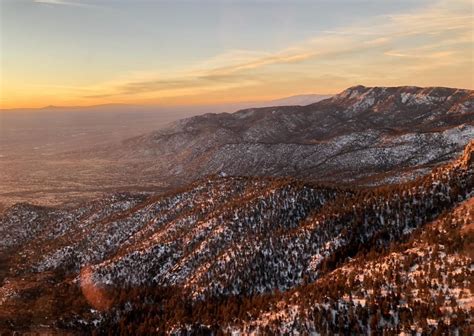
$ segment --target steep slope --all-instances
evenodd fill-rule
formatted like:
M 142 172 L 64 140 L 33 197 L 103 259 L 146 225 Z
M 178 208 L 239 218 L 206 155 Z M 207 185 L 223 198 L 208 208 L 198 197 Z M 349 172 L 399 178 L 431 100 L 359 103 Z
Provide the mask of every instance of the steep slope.
M 125 163 L 141 162 L 144 177 L 151 179 L 161 176 L 175 184 L 212 174 L 223 172 L 229 175 L 272 176 L 290 176 L 316 179 L 322 181 L 337 181 L 356 182 L 364 184 L 395 182 L 408 179 L 427 172 L 437 163 L 449 160 L 459 154 L 470 139 L 474 138 L 474 91 L 460 89 L 404 87 L 386 88 L 357 86 L 348 89 L 333 97 L 307 106 L 277 107 L 247 109 L 231 114 L 208 114 L 178 121 L 169 127 L 150 134 L 125 141 L 120 148 L 107 149 L 103 154 Z
M 117 302 L 131 301 L 134 319 L 123 306 L 120 310 L 120 324 L 116 330 L 125 330 L 131 324 L 144 334 L 156 328 L 176 334 L 190 333 L 230 332 L 234 334 L 329 334 L 353 332 L 363 334 L 382 333 L 394 334 L 419 332 L 433 334 L 453 333 L 472 334 L 473 280 L 472 240 L 474 182 L 473 175 L 473 142 L 458 161 L 435 171 L 429 176 L 406 185 L 374 190 L 367 194 L 344 196 L 345 201 L 332 208 L 328 202 L 329 210 L 325 206 L 305 220 L 317 234 L 308 237 L 303 234 L 298 234 L 298 243 L 325 241 L 323 254 L 318 248 L 317 260 L 323 260 L 323 267 L 308 267 L 307 277 L 285 293 L 275 292 L 265 295 L 227 296 L 223 298 L 209 298 L 191 305 L 176 298 L 182 296 L 182 290 L 177 290 L 176 295 L 148 289 L 119 292 Z M 266 250 L 266 264 L 261 265 L 263 278 L 272 276 L 275 271 L 271 266 L 274 261 L 291 260 L 297 264 L 304 255 L 298 245 L 289 243 L 274 250 Z M 341 234 L 335 243 L 323 235 L 327 231 L 340 226 Z M 436 221 L 428 222 L 443 208 L 449 208 L 453 202 L 462 201 L 454 209 L 444 213 Z M 222 279 L 217 272 L 207 279 L 212 291 Z M 291 282 L 291 276 L 298 276 L 298 270 L 294 269 L 286 276 Z M 255 277 L 242 282 L 257 285 L 259 281 Z M 288 251 L 285 257 L 277 253 L 286 247 Z M 232 268 L 224 271 L 232 278 Z M 159 309 L 152 302 L 162 302 Z M 358 199 L 356 203 L 350 201 L 354 196 Z M 170 309 L 175 309 L 172 314 L 166 312 Z M 351 244 L 346 243 L 352 235 Z M 310 271 L 315 276 L 313 283 Z M 322 221 L 328 221 L 327 227 Z M 299 228 L 306 229 L 304 224 Z M 302 251 L 310 252 L 311 248 Z
M 331 278 L 334 270 L 352 267 L 351 260 L 362 253 L 381 253 L 391 245 L 416 235 L 418 229 L 458 203 L 472 196 L 474 188 L 473 161 L 474 142 L 470 143 L 459 159 L 440 167 L 410 183 L 369 189 L 343 189 L 283 178 L 215 177 L 202 180 L 179 191 L 162 196 L 132 195 L 125 194 L 117 195 L 76 208 L 59 210 L 21 205 L 9 209 L 0 218 L 0 226 L 5 234 L 0 236 L 2 249 L 0 259 L 7 266 L 0 292 L 2 303 L 0 314 L 15 327 L 23 324 L 14 314 L 52 296 L 51 303 L 61 298 L 65 311 L 50 311 L 46 317 L 63 321 L 61 325 L 70 328 L 88 328 L 100 324 L 103 328 L 118 327 L 119 318 L 128 319 L 129 313 L 135 316 L 148 316 L 152 308 L 165 307 L 177 314 L 178 318 L 157 314 L 155 326 L 168 331 L 174 328 L 187 328 L 187 323 L 218 323 L 220 329 L 226 326 L 241 328 L 242 324 L 234 325 L 220 315 L 223 301 L 271 297 L 277 293 Z M 463 259 L 461 272 L 468 272 L 469 262 Z M 128 300 L 135 302 L 137 308 L 130 310 Z M 45 313 L 28 310 L 35 317 Z M 106 311 L 110 312 L 90 311 L 90 307 Z M 69 296 L 78 298 L 73 303 Z M 14 248 L 16 254 L 8 254 Z M 49 286 L 50 281 L 58 288 Z M 238 305 L 242 311 L 248 309 Z
M 408 242 L 391 244 L 390 249 L 360 255 L 342 267 L 326 275 L 312 284 L 302 286 L 281 296 L 268 299 L 256 309 L 251 309 L 251 317 L 243 319 L 238 323 L 229 323 L 228 330 L 235 332 L 272 334 L 298 332 L 304 334 L 314 333 L 327 334 L 350 332 L 364 334 L 380 332 L 391 334 L 422 332 L 429 334 L 445 334 L 456 331 L 461 335 L 467 335 L 473 332 L 472 310 L 474 306 L 474 290 L 472 286 L 474 279 L 472 252 L 473 238 L 472 226 L 474 222 L 474 199 L 470 198 L 459 205 L 451 212 L 430 223 L 424 228 L 415 232 Z
M 18 230 L 2 237 L 2 245 L 8 247 L 23 248 L 19 272 L 33 268 L 42 271 L 62 267 L 77 269 L 106 260 L 107 265 L 98 265 L 97 270 L 106 270 L 115 260 L 122 264 L 143 267 L 143 272 L 136 268 L 133 275 L 126 272 L 121 280 L 136 284 L 149 282 L 156 276 L 148 268 L 163 262 L 157 256 L 158 249 L 172 266 L 179 262 L 192 262 L 188 256 L 195 250 L 211 259 L 218 254 L 217 250 L 208 251 L 213 245 L 215 249 L 226 249 L 242 239 L 246 240 L 250 224 L 254 234 L 268 234 L 272 231 L 296 227 L 308 214 L 335 196 L 336 190 L 306 183 L 282 179 L 260 178 L 213 178 L 196 183 L 180 192 L 168 196 L 152 197 L 129 196 L 121 199 L 124 195 L 116 195 L 101 202 L 100 210 L 89 213 L 95 204 L 66 211 L 51 211 L 41 208 L 13 207 L 2 217 L 2 226 L 8 230 L 14 226 Z M 28 221 L 23 221 L 24 225 L 19 225 L 19 212 L 25 218 L 34 218 L 38 229 L 32 232 Z M 242 226 L 242 218 L 250 218 L 251 223 Z M 162 268 L 161 272 L 168 276 L 172 275 Z M 23 238 L 13 240 L 10 235 Z M 224 220 L 227 228 L 221 227 Z
M 122 106 L 114 113 L 101 115 L 97 109 L 78 110 L 60 117 L 62 109 L 37 114 L 33 119 L 26 113 L 10 113 L 2 117 L 7 129 L 0 137 L 0 209 L 25 201 L 39 205 L 77 204 L 100 196 L 105 192 L 169 191 L 181 187 L 210 174 L 226 173 L 235 176 L 286 176 L 330 182 L 353 182 L 363 185 L 378 185 L 408 180 L 428 172 L 435 164 L 448 161 L 458 154 L 469 139 L 474 138 L 473 91 L 460 89 L 403 87 L 389 88 L 368 88 L 359 86 L 350 88 L 335 96 L 307 106 L 282 106 L 246 109 L 235 113 L 212 113 L 178 121 L 167 127 L 164 122 L 204 112 L 205 108 L 168 110 Z M 120 142 L 127 135 L 140 134 L 139 128 L 146 132 L 153 129 L 157 131 Z M 220 110 L 214 106 L 206 111 L 224 111 L 233 109 L 223 106 Z M 287 99 L 268 103 L 287 105 Z M 300 105 L 298 98 L 294 103 Z

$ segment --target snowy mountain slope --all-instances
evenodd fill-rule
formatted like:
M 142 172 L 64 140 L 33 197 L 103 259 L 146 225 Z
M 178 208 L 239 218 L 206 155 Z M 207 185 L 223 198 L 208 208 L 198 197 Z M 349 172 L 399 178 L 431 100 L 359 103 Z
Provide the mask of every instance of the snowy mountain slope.
M 173 302 L 169 307 L 165 302 L 164 311 L 153 309 L 153 304 L 141 304 L 131 298 L 135 313 L 145 314 L 158 313 L 147 319 L 131 319 L 127 311 L 121 308 L 121 320 L 124 325 L 116 330 L 122 330 L 131 324 L 140 327 L 144 333 L 155 326 L 174 334 L 224 332 L 235 334 L 321 334 L 352 333 L 361 334 L 384 333 L 392 334 L 411 333 L 443 334 L 452 333 L 463 335 L 472 333 L 473 281 L 472 237 L 473 213 L 473 142 L 455 164 L 434 171 L 431 175 L 410 184 L 373 190 L 363 203 L 362 208 L 351 210 L 354 206 L 350 201 L 345 207 L 340 205 L 331 211 L 337 219 L 331 225 L 344 224 L 348 218 L 340 214 L 346 211 L 354 211 L 353 218 L 359 213 L 369 221 L 365 233 L 377 225 L 369 220 L 376 217 L 384 226 L 365 249 L 357 248 L 355 257 L 342 261 L 349 251 L 339 254 L 314 281 L 307 278 L 287 292 L 273 292 L 267 295 L 231 296 L 221 300 L 209 299 L 174 313 L 184 317 L 178 318 L 165 313 L 166 309 L 180 304 L 162 293 L 145 290 L 137 292 L 152 301 Z M 417 229 L 408 230 L 396 239 L 390 239 L 388 234 L 406 219 L 420 225 Z M 428 222 L 432 212 L 444 207 L 438 202 L 449 202 L 455 199 L 461 202 L 454 208 L 445 212 L 434 221 Z M 409 194 L 410 202 L 406 203 L 399 196 Z M 466 179 L 457 180 L 462 171 L 467 172 Z M 284 245 L 289 247 L 290 257 L 295 249 L 293 245 Z M 454 190 L 460 191 L 465 188 L 466 193 L 457 194 Z M 214 283 L 216 278 L 215 274 L 208 280 Z M 300 235 L 300 243 L 304 244 L 305 238 Z M 345 227 L 348 235 L 353 229 Z M 449 193 L 443 196 L 443 189 Z M 319 213 L 325 213 L 324 206 Z M 268 274 L 272 274 L 267 265 Z
M 213 311 L 220 311 L 230 300 L 270 302 L 282 292 L 331 280 L 334 272 L 354 269 L 354 261 L 363 253 L 381 253 L 392 245 L 416 236 L 423 226 L 472 195 L 474 190 L 473 141 L 458 159 L 435 169 L 429 174 L 407 183 L 376 188 L 335 188 L 284 178 L 212 177 L 197 182 L 181 190 L 163 196 L 120 194 L 70 209 L 41 208 L 24 205 L 13 207 L 0 217 L 0 227 L 4 229 L 0 259 L 5 267 L 0 295 L 2 302 L 0 313 L 14 326 L 21 327 L 22 323 L 12 312 L 27 308 L 28 302 L 38 305 L 47 298 L 53 302 L 64 297 L 65 310 L 46 312 L 33 310 L 33 316 L 45 316 L 68 328 L 91 328 L 95 323 L 104 328 L 122 328 L 117 322 L 123 318 L 126 327 L 130 312 L 148 317 L 151 302 L 159 295 L 161 304 L 176 312 L 178 317 L 156 316 L 156 325 L 170 333 L 173 328 L 187 328 L 188 323 L 218 323 L 219 328 L 244 328 L 247 318 L 231 322 Z M 463 273 L 469 263 L 467 255 L 456 262 Z M 135 303 L 136 310 L 128 308 L 127 299 Z M 237 304 L 243 315 L 248 307 Z M 59 290 L 50 289 L 51 280 Z M 136 302 L 143 295 L 149 299 Z M 300 319 L 293 316 L 296 326 Z M 280 331 L 287 327 L 277 325 Z M 95 309 L 110 309 L 101 312 Z M 69 301 L 78 296 L 77 301 Z
M 270 176 L 289 176 L 316 179 L 322 181 L 341 181 L 374 184 L 394 183 L 427 173 L 435 164 L 453 159 L 474 136 L 474 92 L 469 90 L 442 88 L 394 87 L 389 88 L 377 87 L 371 88 L 358 86 L 350 88 L 335 96 L 307 106 L 289 106 L 246 109 L 232 114 L 208 114 L 181 120 L 164 129 L 126 141 L 118 147 L 108 148 L 99 154 L 125 166 L 138 162 L 142 165 L 144 178 L 156 180 L 157 176 L 173 185 L 191 181 L 207 175 L 223 172 L 229 175 Z
M 4 143 L 0 161 L 0 210 L 19 202 L 27 202 L 39 205 L 73 205 L 114 192 L 171 191 L 211 174 L 224 173 L 235 176 L 289 176 L 326 182 L 344 182 L 365 185 L 378 185 L 406 181 L 429 172 L 436 164 L 449 161 L 458 155 L 468 141 L 474 138 L 473 90 L 406 87 L 380 88 L 358 87 L 350 88 L 339 94 L 306 106 L 281 106 L 245 109 L 235 113 L 211 113 L 177 121 L 166 127 L 165 120 L 177 120 L 176 112 L 183 116 L 195 114 L 198 110 L 168 112 L 134 109 L 125 114 L 126 105 L 120 108 L 117 115 L 99 116 L 92 110 L 84 115 L 77 110 L 74 118 L 63 117 L 56 120 L 57 113 L 33 118 L 25 127 L 26 118 L 12 119 Z M 142 134 L 139 129 L 147 132 L 152 129 L 157 130 L 131 139 L 124 135 Z M 271 105 L 287 104 L 282 101 Z M 58 126 L 58 132 L 50 132 Z
M 416 332 L 435 333 L 441 334 L 456 330 L 462 335 L 469 334 L 472 329 L 472 309 L 474 305 L 472 238 L 472 226 L 474 222 L 474 199 L 470 198 L 459 205 L 451 212 L 430 223 L 422 230 L 417 230 L 407 243 L 395 243 L 386 251 L 361 255 L 340 268 L 309 285 L 303 286 L 288 293 L 282 298 L 271 300 L 265 304 L 267 308 L 238 325 L 229 325 L 228 330 L 246 333 L 280 332 L 321 333 L 345 332 L 349 331 L 366 334 L 374 331 L 399 334 Z
M 125 141 L 118 147 L 106 147 L 83 154 L 115 163 L 109 170 L 120 173 L 126 181 L 167 181 L 168 193 L 144 187 L 145 192 L 109 194 L 87 203 L 61 208 L 35 206 L 23 203 L 10 207 L 0 213 L 0 333 L 4 330 L 87 333 L 180 334 L 238 333 L 245 334 L 318 333 L 322 334 L 355 333 L 448 332 L 462 334 L 472 329 L 472 197 L 474 193 L 474 92 L 469 90 L 413 87 L 373 88 L 358 86 L 311 105 L 247 109 L 231 114 L 208 114 L 178 121 L 164 129 Z

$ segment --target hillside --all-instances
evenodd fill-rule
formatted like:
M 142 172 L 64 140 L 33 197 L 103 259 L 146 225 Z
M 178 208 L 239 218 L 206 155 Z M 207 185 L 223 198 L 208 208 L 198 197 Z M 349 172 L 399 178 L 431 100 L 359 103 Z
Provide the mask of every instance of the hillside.
M 305 106 L 254 108 L 231 113 L 209 114 L 179 120 L 160 130 L 114 144 L 56 155 L 57 162 L 69 162 L 63 168 L 73 175 L 74 195 L 94 181 L 96 198 L 62 206 L 46 206 L 22 202 L 5 208 L 0 214 L 0 331 L 85 333 L 164 334 L 270 334 L 293 333 L 307 334 L 368 333 L 469 333 L 472 329 L 472 197 L 474 193 L 474 126 L 473 91 L 444 88 L 369 88 L 357 86 L 324 100 Z M 89 164 L 87 171 L 66 168 L 80 160 Z
M 211 112 L 231 112 L 250 107 L 305 105 L 330 97 L 326 95 L 311 94 L 287 97 L 275 100 L 222 104 L 187 106 L 134 105 L 112 104 L 92 106 L 50 106 L 34 109 L 24 109 L 0 110 L 0 212 L 5 207 L 21 202 L 28 202 L 40 205 L 59 205 L 77 203 L 99 197 L 102 193 L 136 190 L 156 190 L 164 184 L 155 176 L 152 180 L 143 178 L 130 181 L 129 172 L 124 165 L 97 153 L 96 148 L 119 144 L 123 140 L 155 131 L 166 126 L 170 123 L 184 118 Z M 90 156 L 83 154 L 91 151 L 95 154 Z
M 470 142 L 460 157 L 411 182 L 375 188 L 333 187 L 287 178 L 249 177 L 208 177 L 178 191 L 161 196 L 118 194 L 69 209 L 46 208 L 21 204 L 8 209 L 0 219 L 1 259 L 4 266 L 3 284 L 0 290 L 2 328 L 56 328 L 73 331 L 110 330 L 148 334 L 156 332 L 207 331 L 251 330 L 261 328 L 269 333 L 303 329 L 330 333 L 346 330 L 354 323 L 364 332 L 394 328 L 408 332 L 412 327 L 430 331 L 436 323 L 452 331 L 468 330 L 470 322 L 472 259 L 470 252 L 472 218 L 462 210 L 470 207 L 474 188 L 473 159 L 474 143 Z M 444 295 L 426 311 L 422 303 L 426 295 L 440 296 L 440 289 Z M 420 272 L 434 273 L 428 290 Z M 400 271 L 388 274 L 383 265 L 388 263 Z M 455 310 L 444 308 L 453 300 L 460 300 Z M 329 308 L 339 304 L 336 316 Z M 381 278 L 390 281 L 381 287 Z
M 472 333 L 472 310 L 474 306 L 473 288 L 474 274 L 472 268 L 472 261 L 474 210 L 474 199 L 470 198 L 459 205 L 451 212 L 428 224 L 421 230 L 417 230 L 407 242 L 393 244 L 387 249 L 358 256 L 346 264 L 311 284 L 301 286 L 281 296 L 267 300 L 260 310 L 252 308 L 252 317 L 238 324 L 229 323 L 229 330 L 244 332 L 275 333 L 298 331 L 303 334 L 315 332 L 332 334 L 350 331 L 357 333 L 369 333 L 375 330 L 391 334 L 422 332 L 429 334 L 446 334 L 457 330 L 461 336 Z
M 205 176 L 222 173 L 233 176 L 291 177 L 327 183 L 346 183 L 364 185 L 380 185 L 410 180 L 428 172 L 436 165 L 453 159 L 474 136 L 474 99 L 472 90 L 441 88 L 393 87 L 366 87 L 358 86 L 347 89 L 339 94 L 306 106 L 280 106 L 244 109 L 234 113 L 208 113 L 189 118 L 176 120 L 190 114 L 218 111 L 217 107 L 188 110 L 173 109 L 169 110 L 123 106 L 114 112 L 110 106 L 106 113 L 94 110 L 65 111 L 54 109 L 35 114 L 25 112 L 0 115 L 7 130 L 0 135 L 0 210 L 19 202 L 27 202 L 39 205 L 74 205 L 115 192 L 167 192 L 187 185 Z M 273 105 L 320 100 L 321 96 L 298 96 L 267 103 Z
M 275 107 L 246 109 L 235 113 L 207 114 L 181 120 L 164 129 L 128 140 L 119 146 L 106 149 L 100 154 L 104 157 L 111 157 L 124 166 L 140 162 L 144 179 L 155 180 L 159 176 L 170 184 L 179 185 L 210 174 L 224 173 L 228 175 L 271 176 L 289 176 L 328 182 L 341 181 L 366 185 L 371 184 L 396 183 L 427 173 L 435 164 L 448 161 L 460 153 L 469 140 L 474 137 L 474 92 L 469 90 L 442 88 L 394 87 L 389 88 L 356 86 L 330 98 L 305 106 Z

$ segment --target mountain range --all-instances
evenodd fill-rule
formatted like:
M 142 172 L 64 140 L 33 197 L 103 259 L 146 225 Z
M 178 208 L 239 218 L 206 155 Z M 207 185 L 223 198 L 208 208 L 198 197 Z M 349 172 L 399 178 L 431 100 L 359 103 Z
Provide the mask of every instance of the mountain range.
M 97 197 L 103 192 L 147 188 L 155 190 L 162 184 L 154 179 L 142 179 L 131 185 L 128 180 L 125 167 L 112 160 L 108 160 L 99 153 L 91 156 L 84 156 L 85 152 L 101 146 L 119 143 L 126 139 L 151 132 L 161 128 L 174 121 L 209 112 L 234 111 L 247 107 L 264 106 L 300 105 L 312 103 L 329 97 L 325 95 L 309 94 L 288 97 L 275 100 L 237 103 L 188 106 L 168 106 L 111 104 L 92 106 L 49 106 L 37 109 L 24 109 L 0 110 L 0 192 L 0 210 L 4 207 L 25 201 L 43 205 L 58 205 L 66 203 L 76 203 Z M 73 156 L 64 154 L 73 151 Z
M 105 148 L 100 154 L 93 152 L 92 156 L 107 158 L 121 166 L 135 166 L 140 161 L 141 172 L 133 176 L 155 181 L 157 176 L 173 185 L 181 185 L 210 174 L 261 176 L 290 176 L 320 180 L 368 184 L 380 184 L 409 179 L 429 171 L 434 165 L 455 158 L 474 135 L 474 91 L 460 89 L 404 87 L 386 88 L 370 88 L 356 85 L 330 98 L 305 106 L 296 106 L 257 108 L 242 110 L 234 113 L 206 114 L 181 120 L 155 132 L 127 140 L 117 146 Z
M 151 133 L 80 152 L 81 158 L 91 160 L 99 158 L 112 164 L 106 167 L 133 185 L 141 185 L 142 181 L 159 181 L 163 183 L 159 190 L 113 192 L 79 204 L 55 207 L 18 203 L 0 213 L 0 330 L 89 334 L 257 335 L 292 334 L 469 334 L 473 332 L 474 164 L 474 91 L 460 89 L 403 87 L 390 88 L 354 86 L 334 96 L 306 106 L 250 108 L 233 113 L 207 114 L 180 120 Z M 75 150 L 64 154 L 64 158 L 79 155 Z

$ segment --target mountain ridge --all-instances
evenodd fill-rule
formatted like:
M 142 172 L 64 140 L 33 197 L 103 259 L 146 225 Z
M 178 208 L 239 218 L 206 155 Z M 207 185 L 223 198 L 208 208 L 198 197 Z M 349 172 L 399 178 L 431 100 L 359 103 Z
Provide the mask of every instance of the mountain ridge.
M 134 302 L 135 311 L 148 316 L 155 300 L 184 314 L 182 319 L 159 314 L 155 323 L 168 333 L 180 334 L 183 329 L 195 334 L 199 328 L 217 323 L 217 329 L 233 328 L 244 331 L 249 321 L 256 328 L 263 328 L 258 321 L 262 314 L 250 307 L 264 307 L 270 311 L 277 308 L 272 302 L 283 300 L 288 305 L 299 304 L 301 311 L 309 307 L 322 307 L 294 297 L 294 289 L 311 290 L 315 303 L 322 299 L 317 283 L 327 289 L 333 303 L 343 299 L 332 291 L 330 283 L 343 283 L 340 276 L 331 278 L 332 271 L 351 273 L 343 268 L 365 253 L 384 253 L 392 245 L 402 243 L 413 237 L 431 221 L 443 217 L 442 212 L 472 198 L 474 190 L 473 140 L 456 160 L 436 168 L 429 174 L 403 184 L 365 189 L 332 188 L 308 182 L 282 178 L 244 177 L 209 177 L 181 190 L 164 196 L 118 194 L 71 209 L 57 209 L 18 205 L 0 217 L 3 254 L 14 248 L 19 252 L 9 257 L 6 280 L 0 290 L 4 302 L 2 314 L 10 307 L 22 310 L 15 298 L 26 297 L 31 289 L 44 294 L 45 279 L 52 273 L 62 281 L 57 284 L 70 298 L 77 289 L 84 291 L 75 302 L 65 298 L 64 304 L 74 306 L 81 317 L 64 311 L 47 313 L 49 318 L 60 315 L 60 328 L 86 331 L 90 328 L 121 328 L 116 317 L 127 323 L 134 323 L 128 316 L 127 302 Z M 398 325 L 390 319 L 403 315 L 403 302 L 387 296 L 393 304 L 393 313 L 384 313 L 372 327 L 381 330 Z M 234 308 L 236 295 L 246 302 L 240 309 L 250 314 L 229 320 L 222 311 L 221 303 Z M 327 320 L 327 327 L 311 323 L 313 329 L 330 328 L 351 328 L 347 321 L 337 327 L 337 320 Z M 281 308 L 282 313 L 298 325 L 311 322 Z M 364 305 L 358 314 L 360 332 L 367 332 L 370 322 L 363 317 Z M 471 274 L 468 260 L 458 258 L 455 264 L 467 275 Z M 201 304 L 220 311 L 217 315 L 200 315 Z M 464 281 L 453 279 L 472 302 L 472 295 Z M 267 318 L 274 331 L 284 331 L 287 327 Z M 400 318 L 399 328 L 407 330 L 411 322 Z M 181 310 L 181 301 L 196 310 Z M 464 328 L 470 319 L 464 319 L 455 325 Z M 324 320 L 325 312 L 310 311 Z M 354 291 L 354 297 L 363 301 L 365 296 Z M 10 321 L 21 326 L 21 321 L 10 316 Z M 341 308 L 340 313 L 348 319 L 349 312 Z M 447 310 L 441 318 L 454 318 Z M 436 317 L 427 309 L 427 319 Z M 382 299 L 374 298 L 379 306 L 383 304 Z M 415 315 L 411 321 L 422 323 Z M 458 249 L 453 241 L 449 248 Z M 449 299 L 457 292 L 450 290 Z M 415 303 L 409 300 L 410 307 L 414 309 Z M 137 302 L 137 297 L 148 298 Z M 162 297 L 162 290 L 169 294 Z
M 22 139 L 16 151 L 14 145 L 19 132 L 8 132 L 0 159 L 4 169 L 0 177 L 5 190 L 2 194 L 4 206 L 25 200 L 39 204 L 71 204 L 83 199 L 90 199 L 111 191 L 136 191 L 145 190 L 166 192 L 185 185 L 205 176 L 215 174 L 282 177 L 291 176 L 327 183 L 343 183 L 365 185 L 383 185 L 412 179 L 429 171 L 435 165 L 453 159 L 474 135 L 473 97 L 472 90 L 442 88 L 432 89 L 408 87 L 382 88 L 357 88 L 366 93 L 363 99 L 337 96 L 306 106 L 295 106 L 252 108 L 232 113 L 206 114 L 176 121 L 164 126 L 164 122 L 177 119 L 172 113 L 158 123 L 150 113 L 139 113 L 135 122 L 131 119 L 132 113 L 123 113 L 112 122 L 107 121 L 110 117 L 100 119 L 100 127 L 107 128 L 107 135 L 101 135 L 96 126 L 88 127 L 95 117 L 90 112 L 81 127 L 68 131 L 69 122 L 58 122 L 59 133 L 48 132 L 46 140 L 28 129 L 19 130 L 38 145 L 32 148 Z M 434 100 L 418 99 L 414 94 L 422 92 L 432 95 Z M 44 121 L 38 120 L 27 126 L 34 129 Z M 403 105 L 401 96 L 410 93 Z M 59 143 L 57 150 L 51 144 L 51 140 Z M 374 98 L 374 106 L 366 103 Z M 125 133 L 131 136 L 120 137 Z
M 370 88 L 356 86 L 330 98 L 305 106 L 273 107 L 245 109 L 234 113 L 206 114 L 180 120 L 158 131 L 124 141 L 121 148 L 109 148 L 105 152 L 116 153 L 115 159 L 139 159 L 147 165 L 147 171 L 165 176 L 171 180 L 193 178 L 223 172 L 230 175 L 240 174 L 311 177 L 326 181 L 340 180 L 353 181 L 370 179 L 372 175 L 402 168 L 410 169 L 419 165 L 430 164 L 455 157 L 474 135 L 474 91 L 461 89 L 401 87 L 387 88 Z M 356 171 L 350 164 L 362 157 L 365 161 Z M 374 157 L 385 158 L 382 162 L 375 161 Z M 338 167 L 336 176 L 331 177 L 335 167 Z M 401 158 L 400 151 L 405 151 L 406 158 Z M 358 151 L 363 154 L 355 156 L 350 154 Z M 282 162 L 292 164 L 284 166 Z
M 207 114 L 177 121 L 158 131 L 125 140 L 117 147 L 111 146 L 87 152 L 83 158 L 109 160 L 129 184 L 171 179 L 168 188 L 107 194 L 90 201 L 64 207 L 48 207 L 19 203 L 0 212 L 0 330 L 33 331 L 41 330 L 80 333 L 152 334 L 161 333 L 176 335 L 234 333 L 239 334 L 313 334 L 441 332 L 464 333 L 472 329 L 473 276 L 472 261 L 472 201 L 474 194 L 474 147 L 473 92 L 468 90 L 410 88 L 369 88 L 356 86 L 328 99 L 306 106 L 270 107 L 219 114 Z

